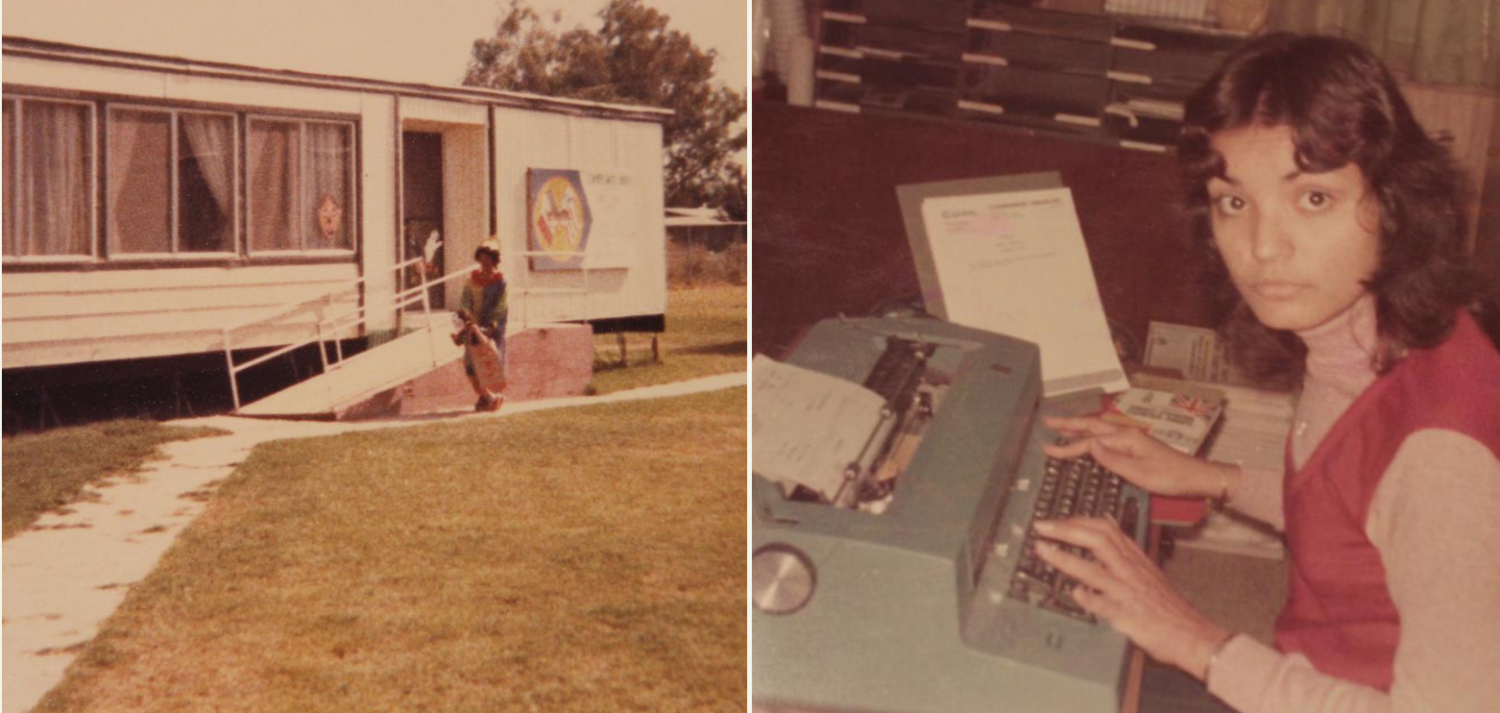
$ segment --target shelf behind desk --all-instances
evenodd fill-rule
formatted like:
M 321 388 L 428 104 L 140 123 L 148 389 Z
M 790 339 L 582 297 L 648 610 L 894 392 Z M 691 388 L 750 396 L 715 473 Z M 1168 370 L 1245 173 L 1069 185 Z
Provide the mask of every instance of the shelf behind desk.
M 1144 340 L 1149 319 L 1208 326 L 1212 319 L 1197 287 L 1195 261 L 1189 259 L 1175 157 L 1005 128 L 864 114 L 854 115 L 756 100 L 753 107 L 753 350 L 780 358 L 799 333 L 822 319 L 839 315 L 862 316 L 893 298 L 918 295 L 918 284 L 895 193 L 896 185 L 1056 170 L 1072 191 L 1107 316 Z

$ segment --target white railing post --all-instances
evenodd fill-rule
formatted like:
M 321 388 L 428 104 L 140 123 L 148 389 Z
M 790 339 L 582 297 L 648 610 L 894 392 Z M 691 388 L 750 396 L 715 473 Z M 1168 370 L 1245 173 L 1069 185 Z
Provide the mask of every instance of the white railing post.
M 324 374 L 328 373 L 330 369 L 325 347 L 324 331 L 323 327 L 324 323 L 320 321 L 316 323 L 316 330 L 318 347 L 318 351 L 322 365 Z
M 423 312 L 423 322 L 428 334 L 429 351 L 432 365 L 436 365 L 437 361 L 436 348 L 433 342 L 434 329 L 431 320 L 430 297 L 430 291 L 425 271 L 423 274 L 421 297 Z
M 427 281 L 422 282 L 421 299 L 425 324 L 430 327 L 431 325 L 430 319 L 431 315 L 430 304 L 430 296 Z
M 405 306 L 402 296 L 407 288 L 405 284 L 405 275 L 406 265 L 398 264 L 395 269 L 395 274 L 393 278 L 393 289 L 394 325 L 395 335 L 393 339 L 401 337 L 405 326 Z
M 222 330 L 222 340 L 224 346 L 228 377 L 230 382 L 233 403 L 235 411 L 238 411 L 241 405 L 240 401 L 240 397 L 237 385 L 237 374 L 232 356 L 230 336 L 230 330 L 226 328 Z
M 342 312 L 330 319 L 326 317 L 334 305 L 335 296 L 368 283 L 368 276 L 361 276 L 347 283 L 345 287 L 317 295 L 289 301 L 269 314 L 222 328 L 221 332 L 232 397 L 237 412 L 242 405 L 237 380 L 238 373 L 284 355 L 293 354 L 301 347 L 316 343 L 324 373 L 342 366 L 345 359 L 341 341 L 337 338 L 346 330 L 341 325 L 351 318 L 350 326 L 358 328 L 367 324 L 373 314 L 384 311 L 367 303 L 347 312 Z M 314 336 L 281 347 L 237 365 L 232 357 L 232 334 L 235 330 L 258 324 L 274 324 L 290 315 L 310 312 L 314 315 Z M 468 267 L 448 273 L 434 282 L 424 272 L 420 286 L 424 325 L 428 332 L 431 363 L 436 367 L 438 359 L 438 346 L 434 340 L 430 286 L 443 285 L 468 273 Z M 404 310 L 416 300 L 401 285 L 399 272 L 422 258 L 416 258 L 397 265 L 397 288 L 392 296 L 396 309 L 397 338 L 404 319 Z M 330 365 L 330 356 L 326 346 L 329 328 L 333 328 L 335 341 L 335 362 Z M 334 396 L 330 390 L 330 404 Z
M 590 323 L 591 313 L 592 313 L 591 304 L 592 294 L 590 288 L 590 272 L 587 255 L 581 257 L 580 265 L 583 273 L 583 286 L 582 305 L 581 310 L 585 323 Z
M 530 269 L 530 258 L 528 257 L 522 261 L 522 272 L 526 277 L 524 295 L 522 302 L 521 326 L 522 330 L 529 328 L 530 324 L 530 309 L 532 298 L 532 291 L 533 273 Z

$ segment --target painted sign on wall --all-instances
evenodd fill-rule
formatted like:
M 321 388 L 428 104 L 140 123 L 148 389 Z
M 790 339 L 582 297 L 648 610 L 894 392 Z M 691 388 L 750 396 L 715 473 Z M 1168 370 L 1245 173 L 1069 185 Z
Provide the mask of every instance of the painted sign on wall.
M 582 253 L 586 248 L 592 224 L 592 215 L 579 172 L 575 170 L 542 169 L 532 168 L 528 170 L 527 215 L 527 250 L 554 254 L 531 257 L 532 270 L 562 270 L 579 269 L 582 264 Z

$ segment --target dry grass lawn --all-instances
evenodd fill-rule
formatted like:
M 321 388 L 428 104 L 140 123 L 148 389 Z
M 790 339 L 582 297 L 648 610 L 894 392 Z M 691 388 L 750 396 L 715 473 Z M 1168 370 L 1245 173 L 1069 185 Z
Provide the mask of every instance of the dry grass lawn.
M 746 389 L 691 396 L 270 444 L 257 448 L 147 579 L 138 585 L 37 711 L 741 711 L 746 701 L 745 531 Z
M 674 382 L 707 375 L 746 371 L 748 367 L 747 333 L 748 329 L 747 291 L 744 285 L 719 285 L 697 288 L 673 289 L 668 294 L 667 331 L 660 335 L 661 362 L 652 361 L 650 334 L 627 334 L 627 367 L 620 368 L 618 338 L 616 334 L 602 334 L 595 337 L 594 377 L 590 385 L 594 392 L 602 394 L 632 388 Z
M 136 471 L 165 443 L 224 434 L 216 429 L 170 426 L 143 420 L 118 420 L 54 429 L 46 432 L 5 437 L 3 441 L 3 537 L 7 539 L 29 528 L 41 515 L 88 497 L 89 489 L 110 477 L 127 475 Z

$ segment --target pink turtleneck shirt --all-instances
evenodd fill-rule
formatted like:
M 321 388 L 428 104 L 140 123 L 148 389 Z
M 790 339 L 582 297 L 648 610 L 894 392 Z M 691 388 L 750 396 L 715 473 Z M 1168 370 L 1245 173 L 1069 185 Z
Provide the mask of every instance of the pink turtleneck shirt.
M 1500 460 L 1483 445 L 1463 434 L 1430 428 L 1407 436 L 1382 479 L 1366 518 L 1365 531 L 1381 555 L 1391 596 L 1401 617 L 1401 636 L 1394 663 L 1394 682 L 1388 693 L 1320 673 L 1302 655 L 1284 654 L 1243 634 L 1231 639 L 1215 660 L 1208 681 L 1208 690 L 1242 713 L 1477 713 L 1500 710 Z M 1299 468 L 1347 408 L 1377 377 L 1370 361 L 1376 337 L 1374 298 L 1367 296 L 1330 322 L 1299 334 L 1308 348 L 1306 376 L 1293 423 L 1292 457 Z M 1247 469 L 1227 503 L 1239 511 L 1282 529 L 1282 473 Z

